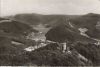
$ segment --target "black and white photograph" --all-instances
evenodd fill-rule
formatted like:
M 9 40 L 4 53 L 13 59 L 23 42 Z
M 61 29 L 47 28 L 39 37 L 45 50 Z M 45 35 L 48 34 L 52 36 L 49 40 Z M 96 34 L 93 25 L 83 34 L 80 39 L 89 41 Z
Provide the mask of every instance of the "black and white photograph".
M 69 67 L 91 67 L 100 66 L 100 0 L 0 0 L 0 67 L 5 66 L 11 66 L 9 67 L 16 66 L 24 66 L 31 67 L 29 66 L 38 67 L 42 67 L 40 66 L 47 67 L 57 66 L 62 67 L 62 66 Z

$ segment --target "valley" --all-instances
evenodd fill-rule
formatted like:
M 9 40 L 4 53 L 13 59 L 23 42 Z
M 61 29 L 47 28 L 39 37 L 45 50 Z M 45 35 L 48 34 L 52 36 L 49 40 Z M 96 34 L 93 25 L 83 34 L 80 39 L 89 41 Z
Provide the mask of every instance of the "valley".
M 44 15 L 38 14 L 32 13 L 34 14 L 18 14 L 14 16 L 11 16 L 0 18 L 0 66 L 6 66 L 4 65 L 10 66 L 8 65 L 15 66 L 21 66 L 25 65 L 30 66 L 70 66 L 99 66 L 100 64 L 100 31 L 99 27 L 100 27 L 99 23 L 100 19 L 100 15 L 98 14 L 91 13 L 84 15 Z

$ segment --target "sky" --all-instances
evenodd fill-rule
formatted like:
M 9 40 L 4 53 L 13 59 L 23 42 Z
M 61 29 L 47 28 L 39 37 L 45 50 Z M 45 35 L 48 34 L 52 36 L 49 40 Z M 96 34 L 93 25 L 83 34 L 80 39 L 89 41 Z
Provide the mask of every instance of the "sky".
M 96 13 L 100 14 L 100 0 L 0 0 L 0 16 L 6 16 L 13 15 L 21 13 L 32 13 L 47 14 L 65 14 L 74 15 L 72 14 L 76 15 L 81 14 L 92 13 Z

